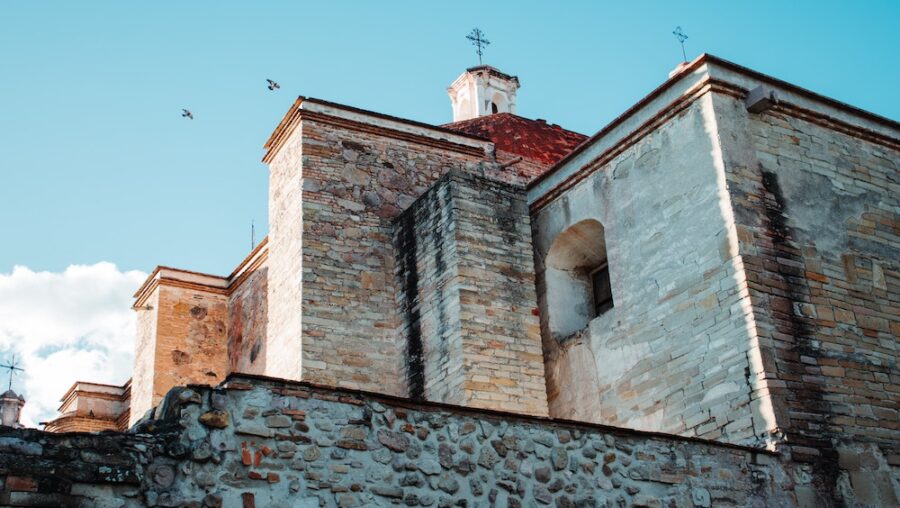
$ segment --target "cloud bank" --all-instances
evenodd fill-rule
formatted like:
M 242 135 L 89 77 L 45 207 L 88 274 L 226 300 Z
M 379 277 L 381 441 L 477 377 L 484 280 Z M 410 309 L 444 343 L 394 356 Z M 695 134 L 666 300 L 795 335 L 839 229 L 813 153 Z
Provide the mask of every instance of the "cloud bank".
M 0 360 L 6 360 L 15 353 L 26 372 L 16 375 L 13 388 L 27 399 L 21 422 L 28 427 L 55 417 L 61 395 L 77 380 L 121 384 L 130 377 L 133 365 L 135 317 L 131 309 L 132 295 L 148 274 L 138 271 L 121 272 L 113 263 L 102 262 L 92 265 L 71 265 L 63 272 L 35 272 L 23 266 L 15 266 L 11 273 L 0 273 Z M 8 378 L 4 375 L 0 379 L 5 386 Z

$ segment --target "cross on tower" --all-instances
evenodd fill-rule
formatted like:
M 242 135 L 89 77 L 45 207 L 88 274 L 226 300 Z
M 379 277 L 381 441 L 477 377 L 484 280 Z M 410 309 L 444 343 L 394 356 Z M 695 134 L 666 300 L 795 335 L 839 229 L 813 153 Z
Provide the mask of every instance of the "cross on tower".
M 469 40 L 473 42 L 471 43 L 476 46 L 476 52 L 478 56 L 479 60 L 479 65 L 482 65 L 482 60 L 483 48 L 490 44 L 488 40 L 484 38 L 484 33 L 478 28 L 474 28 L 469 35 L 465 37 Z
M 681 45 L 683 55 L 683 59 L 685 62 L 687 61 L 684 47 L 684 43 L 689 37 L 683 32 L 681 27 L 677 26 L 675 30 L 672 32 Z
M 7 364 L 0 364 L 0 368 L 9 370 L 9 380 L 8 389 L 12 390 L 11 389 L 13 376 L 16 371 L 24 371 L 23 369 L 17 366 L 17 362 L 14 354 L 12 360 Z

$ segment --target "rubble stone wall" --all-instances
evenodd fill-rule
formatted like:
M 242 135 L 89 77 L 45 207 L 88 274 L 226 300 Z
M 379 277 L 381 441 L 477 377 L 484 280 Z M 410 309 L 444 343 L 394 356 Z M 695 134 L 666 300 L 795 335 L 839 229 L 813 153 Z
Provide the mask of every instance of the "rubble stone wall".
M 588 507 L 831 506 L 855 494 L 855 490 L 814 491 L 816 470 L 770 452 L 702 440 L 442 405 L 418 404 L 407 400 L 266 379 L 234 376 L 221 388 L 194 387 L 173 389 L 157 411 L 157 420 L 143 423 L 131 434 L 51 434 L 30 430 L 0 429 L 0 503 L 11 507 L 44 505 L 116 507 L 146 506 L 265 507 L 448 506 L 537 506 Z M 853 466 L 861 475 L 885 470 L 884 459 L 875 449 L 866 449 Z M 894 494 L 889 484 L 878 492 L 880 505 L 890 505 Z

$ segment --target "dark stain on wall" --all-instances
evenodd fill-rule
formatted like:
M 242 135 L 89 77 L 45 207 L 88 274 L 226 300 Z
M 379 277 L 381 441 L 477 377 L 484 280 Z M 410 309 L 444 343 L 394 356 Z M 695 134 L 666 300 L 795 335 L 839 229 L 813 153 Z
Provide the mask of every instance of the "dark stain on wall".
M 788 224 L 786 199 L 775 172 L 762 171 L 762 186 L 766 193 L 763 205 L 765 217 L 765 227 L 772 242 L 771 258 L 776 262 L 767 264 L 768 270 L 784 283 L 785 296 L 770 295 L 768 301 L 774 325 L 778 333 L 793 341 L 785 356 L 776 360 L 781 364 L 778 370 L 787 382 L 787 389 L 783 395 L 793 414 L 830 414 L 830 407 L 819 384 L 802 381 L 805 372 L 803 363 L 797 360 L 802 356 L 817 358 L 824 354 L 815 345 L 816 328 L 810 319 L 799 314 L 798 308 L 810 302 L 810 289 L 805 276 L 805 262 L 800 249 L 796 246 L 794 233 Z M 790 426 L 797 434 L 792 439 L 794 443 L 818 449 L 822 455 L 817 459 L 810 457 L 811 461 L 816 462 L 828 485 L 834 485 L 839 473 L 837 466 L 837 452 L 828 434 L 821 432 L 819 422 L 811 421 L 800 422 L 792 419 Z
M 421 401 L 425 399 L 425 378 L 420 314 L 418 306 L 418 288 L 419 278 L 416 261 L 417 249 L 415 230 L 415 217 L 414 210 L 408 208 L 398 219 L 398 233 L 395 238 L 398 267 L 401 280 L 401 311 L 404 317 L 407 330 L 407 352 L 405 360 L 409 397 L 414 400 Z

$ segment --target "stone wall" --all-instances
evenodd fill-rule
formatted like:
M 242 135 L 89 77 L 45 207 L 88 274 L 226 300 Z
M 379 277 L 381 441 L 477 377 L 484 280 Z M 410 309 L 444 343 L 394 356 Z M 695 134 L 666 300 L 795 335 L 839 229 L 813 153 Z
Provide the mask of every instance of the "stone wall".
M 303 286 L 303 259 L 302 244 L 304 235 L 302 202 L 304 175 L 301 170 L 302 144 L 302 127 L 298 127 L 290 135 L 273 157 L 267 161 L 269 166 L 269 212 L 267 306 L 267 341 L 264 359 L 268 375 L 288 379 L 301 379 L 302 348 L 300 303 Z
M 769 427 L 752 401 L 747 377 L 753 345 L 748 327 L 750 306 L 728 206 L 711 98 L 706 94 L 608 158 L 590 166 L 590 175 L 532 214 L 550 413 L 554 416 L 740 443 L 758 443 Z M 547 257 L 557 238 L 587 221 L 600 226 L 583 230 L 603 237 L 615 306 L 592 320 L 589 308 L 568 301 L 578 288 L 549 287 Z M 566 313 L 559 319 L 575 319 L 588 327 L 559 336 L 551 330 L 553 308 Z
M 220 388 L 196 387 L 172 390 L 156 413 L 159 419 L 143 424 L 134 434 L 50 434 L 29 430 L 0 429 L 0 503 L 9 506 L 53 505 L 68 506 L 344 507 L 397 505 L 416 506 L 534 506 L 589 507 L 826 506 L 870 500 L 887 507 L 897 502 L 888 467 L 876 448 L 859 448 L 856 462 L 845 465 L 857 474 L 888 478 L 874 492 L 875 498 L 864 498 L 850 484 L 843 491 L 835 486 L 817 487 L 817 470 L 765 451 L 701 440 L 441 405 L 422 405 L 394 398 L 279 381 L 237 376 Z
M 227 337 L 226 330 L 228 319 L 227 296 L 192 288 L 173 287 L 161 285 L 159 289 L 159 306 L 156 343 L 154 398 L 154 405 L 161 401 L 171 387 L 195 383 L 218 384 L 228 375 L 228 367 L 226 345 Z
M 803 455 L 826 464 L 855 462 L 838 452 L 843 442 L 872 443 L 883 449 L 890 464 L 900 465 L 900 378 L 897 339 L 900 328 L 900 180 L 898 176 L 900 142 L 845 124 L 832 117 L 803 110 L 786 102 L 760 114 L 749 114 L 739 97 L 723 94 L 716 97 L 716 112 L 723 129 L 723 143 L 729 187 L 734 204 L 741 251 L 747 273 L 755 320 L 766 363 L 765 376 L 780 412 L 780 423 L 797 458 Z M 851 478 L 856 487 L 874 479 L 858 473 Z
M 201 286 L 197 284 L 172 284 L 161 278 L 138 303 L 139 313 L 134 376 L 132 380 L 130 426 L 143 417 L 148 410 L 157 405 L 172 387 L 192 383 L 217 384 L 229 373 L 227 351 L 228 298 L 224 289 Z
M 302 225 L 295 210 L 287 219 L 280 212 L 271 216 L 274 221 L 292 220 L 290 229 L 277 229 L 277 235 L 290 235 L 295 249 L 302 227 L 302 297 L 289 307 L 284 302 L 285 295 L 270 294 L 270 300 L 282 298 L 280 307 L 270 306 L 270 322 L 286 320 L 282 312 L 302 313 L 302 350 L 293 359 L 302 357 L 302 379 L 336 386 L 370 389 L 398 395 L 409 393 L 404 375 L 406 345 L 401 330 L 403 322 L 396 301 L 395 252 L 392 244 L 393 220 L 442 175 L 454 168 L 475 172 L 484 158 L 484 148 L 460 146 L 444 140 L 434 139 L 435 133 L 388 121 L 392 128 L 372 125 L 382 120 L 345 111 L 328 112 L 338 114 L 355 115 L 360 121 L 307 112 L 295 133 L 303 131 L 290 163 L 298 173 L 302 167 L 302 196 L 287 192 L 298 183 L 272 179 L 272 206 L 275 210 L 287 199 L 302 203 Z M 283 238 L 276 238 L 276 229 L 271 234 L 273 239 L 269 279 L 283 278 L 295 285 L 299 280 L 300 272 L 275 272 L 275 242 L 288 242 Z M 410 127 L 411 134 L 392 129 Z
M 449 175 L 445 175 L 396 219 L 394 230 L 394 243 L 396 255 L 396 274 L 398 287 L 397 302 L 403 321 L 402 336 L 406 343 L 405 370 L 409 397 L 418 400 L 428 400 L 459 404 L 465 404 L 462 333 L 461 329 L 458 263 L 453 206 L 453 190 Z
M 155 404 L 153 387 L 155 374 L 155 341 L 157 330 L 158 301 L 159 297 L 158 292 L 153 292 L 143 303 L 144 307 L 136 310 L 136 328 L 134 366 L 130 394 L 130 411 L 128 427 L 145 415 Z
M 239 282 L 235 282 L 231 289 L 228 302 L 229 323 L 227 333 L 227 341 L 229 372 L 240 372 L 254 374 L 266 374 L 268 307 L 268 267 L 264 264 L 250 272 Z
M 396 220 L 395 243 L 399 291 L 397 299 L 404 318 L 405 341 L 408 345 L 406 368 L 411 397 L 476 407 L 499 409 L 539 415 L 547 414 L 539 325 L 535 312 L 535 300 L 529 216 L 523 188 L 454 170 L 442 178 Z

